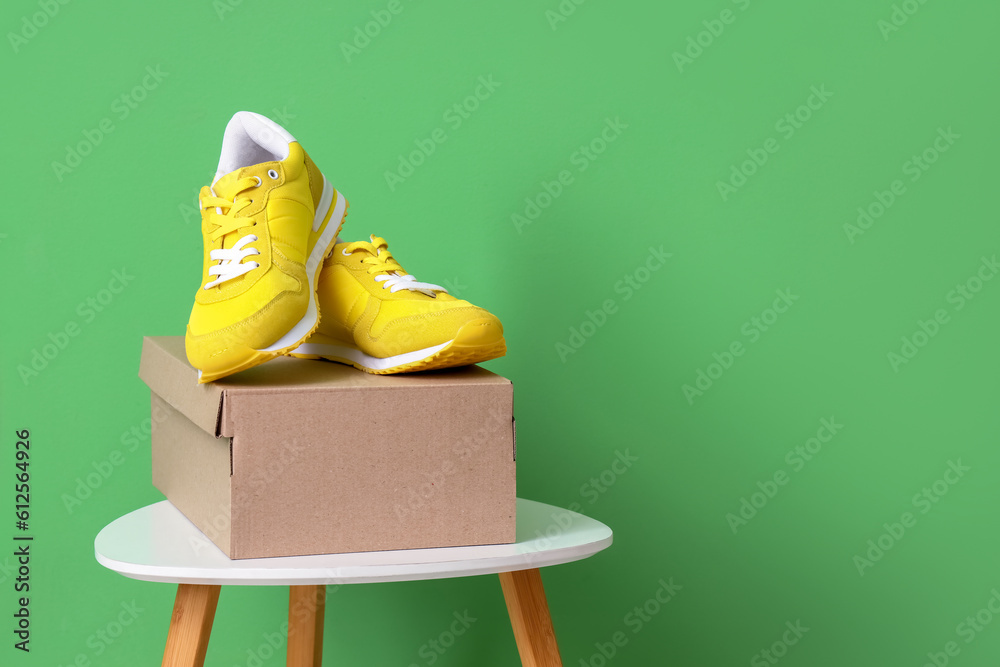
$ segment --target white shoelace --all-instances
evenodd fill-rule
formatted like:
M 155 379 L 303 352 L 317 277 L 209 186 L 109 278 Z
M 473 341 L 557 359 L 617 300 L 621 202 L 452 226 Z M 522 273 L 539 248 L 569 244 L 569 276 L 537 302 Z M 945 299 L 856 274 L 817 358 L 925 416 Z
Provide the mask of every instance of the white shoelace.
M 382 274 L 375 276 L 375 281 L 382 283 L 383 290 L 389 287 L 391 294 L 403 289 L 422 292 L 430 296 L 435 296 L 435 291 L 448 293 L 446 289 L 440 286 L 432 284 L 417 281 L 411 274 L 395 275 Z
M 209 267 L 209 274 L 219 276 L 216 280 L 206 283 L 204 289 L 209 289 L 229 280 L 234 279 L 260 266 L 257 262 L 242 262 L 247 257 L 261 254 L 257 249 L 243 247 L 247 244 L 258 240 L 257 236 L 251 234 L 240 238 L 231 249 L 215 249 L 210 252 L 210 258 L 214 261 L 219 261 L 219 264 Z

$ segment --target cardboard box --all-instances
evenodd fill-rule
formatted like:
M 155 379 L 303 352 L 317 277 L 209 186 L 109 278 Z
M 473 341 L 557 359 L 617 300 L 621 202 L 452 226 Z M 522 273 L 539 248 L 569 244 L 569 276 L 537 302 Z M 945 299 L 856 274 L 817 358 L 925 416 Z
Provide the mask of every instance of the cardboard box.
M 430 547 L 510 543 L 515 539 L 515 452 L 511 381 L 478 367 L 405 375 L 374 376 L 334 362 L 280 358 L 214 383 L 197 385 L 197 371 L 187 363 L 183 337 L 146 337 L 143 346 L 139 375 L 152 391 L 152 483 L 231 559 Z

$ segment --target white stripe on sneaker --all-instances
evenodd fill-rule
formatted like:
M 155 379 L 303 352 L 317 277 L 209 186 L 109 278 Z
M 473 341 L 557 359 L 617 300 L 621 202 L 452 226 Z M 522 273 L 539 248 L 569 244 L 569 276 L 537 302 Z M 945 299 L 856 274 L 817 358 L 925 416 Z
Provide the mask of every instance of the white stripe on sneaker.
M 320 201 L 317 207 L 312 229 L 313 232 L 318 231 L 328 211 L 334 195 L 334 189 L 331 183 L 324 177 L 324 184 Z
M 292 329 L 273 344 L 258 351 L 270 352 L 284 349 L 302 342 L 315 327 L 318 321 L 318 313 L 317 298 L 315 290 L 322 265 L 328 250 L 332 247 L 338 230 L 346 210 L 346 199 L 338 191 L 333 212 L 327 225 L 317 241 L 306 263 L 306 273 L 309 280 L 311 296 L 306 314 Z

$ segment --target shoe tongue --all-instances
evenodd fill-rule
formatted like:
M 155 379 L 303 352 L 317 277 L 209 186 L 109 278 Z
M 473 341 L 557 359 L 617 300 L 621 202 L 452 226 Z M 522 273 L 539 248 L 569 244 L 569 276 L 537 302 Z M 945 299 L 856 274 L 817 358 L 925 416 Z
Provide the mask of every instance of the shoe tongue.
M 212 190 L 215 196 L 227 200 L 235 202 L 237 196 L 244 191 L 237 186 L 238 182 L 245 176 L 244 172 L 247 168 L 242 168 L 223 176 L 216 181 L 212 186 Z M 242 235 L 240 229 L 223 235 L 222 248 L 230 248 Z M 221 213 L 226 209 L 219 209 Z

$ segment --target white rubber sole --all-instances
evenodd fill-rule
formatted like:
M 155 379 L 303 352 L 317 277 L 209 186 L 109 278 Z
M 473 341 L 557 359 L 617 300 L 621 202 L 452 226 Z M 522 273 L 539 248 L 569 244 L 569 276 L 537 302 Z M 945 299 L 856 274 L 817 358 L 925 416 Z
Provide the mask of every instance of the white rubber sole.
M 293 350 L 290 354 L 312 355 L 321 357 L 342 359 L 375 370 L 386 370 L 398 366 L 414 363 L 430 357 L 450 345 L 453 341 L 448 342 L 419 350 L 383 358 L 369 356 L 357 348 L 330 343 L 306 343 Z
M 506 345 L 502 332 L 502 327 L 496 317 L 472 319 L 462 325 L 450 341 L 418 350 L 382 358 L 374 357 L 365 353 L 355 344 L 335 339 L 320 333 L 315 333 L 304 343 L 287 354 L 302 358 L 321 358 L 350 365 L 363 371 L 375 374 L 390 374 L 442 369 L 475 364 L 506 355 Z
M 333 204 L 327 225 L 317 241 L 306 263 L 306 272 L 309 277 L 311 297 L 307 312 L 299 322 L 294 325 L 292 329 L 273 344 L 257 351 L 266 352 L 279 351 L 299 344 L 314 330 L 318 323 L 318 299 L 316 290 L 324 259 L 330 249 L 334 244 L 346 210 L 347 201 L 338 191 L 334 202 L 334 187 L 324 178 L 324 190 L 320 205 L 325 201 L 327 209 Z M 327 217 L 327 212 L 320 208 L 317 212 L 317 218 L 321 221 Z

